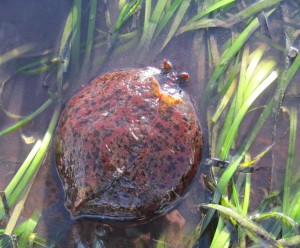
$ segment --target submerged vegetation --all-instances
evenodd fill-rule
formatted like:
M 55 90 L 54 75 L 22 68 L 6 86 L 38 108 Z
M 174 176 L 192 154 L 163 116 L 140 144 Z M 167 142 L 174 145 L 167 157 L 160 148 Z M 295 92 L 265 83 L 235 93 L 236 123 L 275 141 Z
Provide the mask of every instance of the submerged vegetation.
M 199 206 L 204 217 L 194 231 L 181 239 L 177 245 L 185 247 L 201 247 L 205 244 L 211 247 L 257 247 L 261 246 L 280 247 L 296 246 L 300 244 L 299 224 L 300 220 L 300 195 L 299 158 L 296 151 L 299 145 L 298 121 L 299 115 L 299 82 L 294 78 L 299 76 L 300 56 L 297 56 L 300 38 L 299 33 L 300 3 L 296 1 L 265 0 L 254 1 L 223 0 L 219 1 L 205 0 L 136 0 L 104 1 L 90 0 L 88 4 L 80 0 L 74 0 L 65 21 L 58 48 L 48 53 L 31 58 L 16 69 L 18 73 L 25 76 L 52 75 L 55 85 L 54 90 L 48 90 L 48 99 L 30 115 L 24 117 L 19 113 L 13 113 L 4 107 L 4 93 L 9 80 L 0 83 L 0 91 L 1 115 L 8 119 L 15 119 L 15 124 L 8 127 L 0 126 L 0 139 L 13 132 L 27 126 L 48 111 L 52 111 L 52 116 L 43 137 L 34 137 L 32 149 L 7 186 L 1 190 L 0 213 L 0 247 L 47 247 L 46 236 L 35 231 L 42 209 L 34 209 L 29 219 L 18 221 L 39 169 L 46 164 L 42 163 L 50 146 L 62 104 L 65 90 L 76 86 L 76 80 L 80 80 L 79 75 L 114 62 L 117 56 L 130 57 L 140 64 L 146 57 L 149 64 L 159 58 L 169 55 L 171 47 L 180 39 L 183 49 L 191 49 L 190 67 L 195 69 L 194 80 L 203 91 L 195 93 L 197 105 L 207 115 L 206 121 L 202 116 L 202 123 L 207 127 L 206 144 L 210 152 L 202 167 L 208 167 L 204 180 L 206 187 L 212 198 Z M 27 44 L 0 55 L 0 68 L 12 60 L 17 60 L 29 51 L 34 51 L 35 47 L 31 44 Z M 279 149 L 285 154 L 280 165 L 284 172 L 282 182 L 274 183 L 271 187 L 266 178 L 259 177 L 261 172 L 272 182 L 277 180 L 275 154 Z M 156 247 L 173 247 L 164 231 L 156 242 Z M 258 180 L 264 181 L 264 196 L 254 202 L 254 198 Z M 281 143 L 288 132 L 287 147 Z M 100 241 L 94 247 L 102 247 L 104 242 Z M 144 247 L 142 242 L 137 242 L 135 247 Z M 269 160 L 262 160 L 268 155 Z M 172 53 L 179 49 L 175 47 Z

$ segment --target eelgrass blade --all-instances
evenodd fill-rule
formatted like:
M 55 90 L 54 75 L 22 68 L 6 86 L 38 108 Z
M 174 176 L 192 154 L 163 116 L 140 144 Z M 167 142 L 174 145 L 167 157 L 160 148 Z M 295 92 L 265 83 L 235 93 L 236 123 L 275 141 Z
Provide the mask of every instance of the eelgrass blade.
M 217 228 L 215 233 L 214 238 L 210 246 L 210 248 L 229 247 L 230 242 L 230 238 L 231 234 L 228 229 L 225 225 L 223 220 L 224 219 L 220 217 L 218 223 Z
M 0 88 L 0 106 L 2 110 L 5 114 L 8 117 L 16 120 L 24 118 L 22 116 L 15 114 L 5 109 L 4 105 L 3 104 L 3 99 L 2 99 L 5 86 L 8 82 L 14 75 L 13 75 L 6 80 L 2 82 L 1 81 Z
M 231 70 L 230 75 L 226 83 L 222 88 L 220 86 L 217 94 L 211 97 L 210 102 L 211 103 L 213 103 L 218 100 L 222 97 L 224 97 L 226 92 L 227 92 L 231 85 L 234 81 L 237 73 L 238 72 L 239 64 L 240 61 L 239 56 L 237 56 L 235 62 L 234 66 L 229 70 Z M 240 82 L 239 83 L 240 85 Z
M 293 185 L 293 190 L 291 193 L 290 209 L 288 215 L 292 218 L 297 222 L 299 223 L 300 221 L 300 192 L 299 183 L 295 184 L 297 185 Z M 299 178 L 299 174 L 295 175 L 298 177 L 297 179 Z
M 72 13 L 72 8 L 68 15 L 64 28 L 60 43 L 59 53 L 59 57 L 63 60 L 63 66 L 64 64 L 63 72 L 66 72 L 69 65 L 70 59 L 71 54 L 70 53 L 72 45 L 72 21 L 73 18 Z M 62 91 L 61 90 L 62 85 L 58 85 L 58 92 Z
M 291 207 L 290 209 L 291 187 L 292 175 L 294 163 L 295 154 L 296 142 L 297 135 L 298 117 L 298 111 L 296 106 L 292 106 L 290 109 L 289 114 L 290 118 L 289 139 L 288 154 L 285 171 L 285 177 L 284 182 L 283 195 L 282 212 L 287 215 L 289 214 Z M 281 236 L 286 237 L 286 235 L 289 231 L 284 225 L 282 229 L 283 235 Z M 295 87 L 293 91 L 296 91 Z
M 71 45 L 72 43 L 71 51 L 71 55 L 70 59 L 71 59 L 70 63 L 71 77 L 74 78 L 77 74 L 79 69 L 80 51 L 80 42 L 81 16 L 81 12 L 82 0 L 74 0 L 72 10 L 72 34 Z
M 249 60 L 251 57 L 249 64 L 245 73 L 245 84 L 247 85 L 252 77 L 255 70 L 256 68 L 257 70 L 258 65 L 267 49 L 265 45 L 261 45 L 254 51 L 249 55 Z
M 237 1 L 235 0 L 222 0 L 214 3 L 206 8 L 203 8 L 203 10 L 188 21 L 188 23 L 190 23 L 194 22 L 211 13 L 231 3 Z
M 14 205 L 35 174 L 38 170 L 45 155 L 48 148 L 54 132 L 59 116 L 60 110 L 60 106 L 57 106 L 53 114 L 48 128 L 46 133 L 43 138 L 40 149 L 39 149 L 25 173 L 19 182 L 17 187 L 13 191 L 8 199 L 8 204 L 11 208 Z
M 243 158 L 266 121 L 271 114 L 275 104 L 275 99 L 278 94 L 275 93 L 273 97 L 267 104 L 254 126 L 252 132 L 244 139 L 245 141 L 241 146 L 237 153 L 234 156 L 231 163 L 221 176 L 212 200 L 213 203 L 217 203 L 219 202 L 224 191 L 230 179 L 234 173 L 238 166 L 240 162 Z M 284 85 L 276 89 L 281 92 L 281 91 L 287 87 L 292 80 L 299 68 L 300 64 L 300 56 L 297 56 L 295 60 L 287 72 L 287 76 Z M 200 238 L 205 231 L 209 224 L 215 212 L 214 210 L 209 210 L 204 219 L 202 223 L 201 230 L 198 238 Z M 299 220 L 300 218 L 300 210 L 299 212 Z
M 142 1 L 143 0 L 130 0 L 129 2 L 125 4 L 121 11 L 117 20 L 114 26 L 114 32 L 118 32 L 119 30 L 128 19 L 134 14 L 140 5 Z
M 295 235 L 295 236 L 288 238 L 278 240 L 278 242 L 279 242 L 285 247 L 295 247 L 299 246 L 300 242 L 300 235 Z
M 182 2 L 174 19 L 169 32 L 160 50 L 162 51 L 164 48 L 170 41 L 175 34 L 184 16 L 185 15 L 188 8 L 190 4 L 191 0 L 184 0 L 186 1 L 182 1 Z
M 260 82 L 262 82 L 274 69 L 274 68 L 276 65 L 277 64 L 275 60 L 271 59 L 269 60 L 265 60 L 258 64 L 256 70 L 250 80 L 247 84 L 244 90 L 244 98 L 247 99 L 253 92 L 258 86 Z
M 144 24 L 144 28 L 143 33 L 140 44 L 140 51 L 142 51 L 142 54 L 145 54 L 149 49 L 150 44 L 159 21 L 165 8 L 166 4 L 168 0 L 159 0 L 161 1 L 157 1 L 157 3 L 149 20 L 146 20 L 150 22 L 146 24 Z
M 33 45 L 31 44 L 26 44 L 19 47 L 13 49 L 1 55 L 0 56 L 0 66 L 15 58 L 16 58 L 32 49 L 33 47 Z
M 154 36 L 153 40 L 156 41 L 159 36 L 161 32 L 165 27 L 173 16 L 183 0 L 174 0 L 172 3 L 172 5 L 170 7 L 162 17 L 157 26 L 157 29 Z M 170 2 L 169 0 L 167 3 Z
M 243 103 L 245 98 L 244 97 L 245 88 L 247 84 L 246 76 L 246 72 L 248 63 L 249 55 L 249 46 L 246 46 L 243 50 L 243 52 L 241 64 L 240 69 L 239 82 L 237 90 L 235 102 L 234 115 L 236 115 L 241 107 Z
M 211 5 L 206 8 L 204 7 L 202 11 L 189 20 L 187 24 L 179 28 L 177 32 L 176 31 L 176 35 L 182 34 L 188 31 L 191 31 L 196 30 L 201 28 L 216 27 L 226 27 L 227 23 L 227 20 L 226 22 L 222 20 L 214 19 L 208 19 L 208 18 L 200 20 L 200 19 L 217 10 L 235 1 L 236 0 L 221 0 Z
M 255 18 L 244 30 L 237 38 L 230 48 L 222 55 L 221 61 L 220 63 L 215 70 L 210 79 L 206 87 L 205 94 L 207 101 L 211 96 L 211 94 L 215 87 L 217 83 L 217 81 L 220 76 L 225 70 L 228 66 L 229 65 L 229 61 L 233 58 L 252 34 L 258 27 L 259 23 L 257 18 Z
M 24 206 L 26 200 L 32 185 L 32 182 L 27 189 L 25 191 L 22 197 L 18 203 L 16 205 L 6 226 L 5 230 L 5 234 L 9 236 L 12 236 L 14 230 L 17 222 L 23 210 Z
M 19 239 L 18 243 L 19 247 L 27 247 L 30 241 L 30 237 L 35 229 L 38 223 L 40 216 L 40 214 L 36 212 L 31 216 L 31 217 L 16 228 L 15 231 L 17 235 L 18 237 L 19 235 Z
M 98 0 L 91 0 L 90 4 L 90 8 L 89 19 L 87 36 L 85 49 L 84 62 L 83 61 L 84 67 L 83 67 L 84 69 L 87 65 L 91 55 L 91 53 L 94 37 L 95 28 L 95 24 L 97 9 Z
M 236 137 L 237 131 L 241 122 L 252 104 L 261 93 L 270 85 L 274 82 L 278 75 L 274 70 L 253 92 L 245 101 L 238 113 L 228 132 L 221 150 L 220 157 L 222 159 L 226 159 L 228 155 L 234 139 Z
M 233 16 L 227 20 L 227 23 L 228 27 L 232 26 L 242 21 L 257 15 L 257 14 L 270 9 L 274 7 L 274 8 L 283 0 L 261 0 L 251 5 Z
M 144 20 L 143 33 L 141 38 L 140 45 L 139 44 L 140 49 L 143 48 L 145 43 L 146 43 L 147 35 L 146 30 L 147 32 L 150 28 L 151 11 L 152 5 L 152 0 L 145 0 L 145 9 Z
M 216 122 L 219 118 L 220 116 L 223 112 L 226 107 L 231 99 L 235 91 L 237 83 L 235 79 L 230 85 L 230 86 L 220 102 L 220 103 L 217 108 L 212 118 L 211 119 L 212 122 Z
M 296 221 L 289 216 L 283 213 L 279 212 L 272 212 L 274 211 L 262 214 L 252 216 L 251 219 L 257 222 L 257 221 L 261 221 L 269 219 L 275 219 L 279 220 L 284 224 L 289 227 L 293 229 L 296 234 L 298 232 L 297 229 L 299 225 Z
M 28 75 L 34 75 L 42 73 L 47 71 L 51 69 L 54 65 L 51 61 L 53 57 L 53 55 L 51 56 L 44 56 L 30 63 L 20 67 L 17 70 L 22 73 Z
M 282 247 L 282 245 L 268 232 L 263 228 L 248 218 L 247 216 L 237 212 L 230 208 L 215 204 L 203 204 L 200 206 L 210 208 L 217 210 L 226 216 L 226 217 L 231 218 L 238 222 L 240 226 L 253 233 L 254 233 L 258 236 L 264 241 L 269 244 L 278 247 Z
M 26 117 L 20 121 L 13 125 L 0 132 L 0 137 L 6 134 L 16 130 L 17 129 L 23 126 L 34 119 L 35 118 L 44 111 L 56 100 L 54 96 L 50 98 L 42 105 L 35 111 L 31 114 Z
M 50 247 L 48 246 L 47 245 L 47 241 L 43 238 L 38 235 L 39 234 L 34 233 L 28 238 L 30 239 L 30 243 L 32 243 L 32 247 L 34 244 L 41 246 L 42 247 Z
M 6 197 L 10 197 L 11 193 L 14 191 L 18 184 L 18 183 L 21 179 L 27 170 L 36 154 L 39 149 L 41 145 L 41 141 L 39 140 L 38 140 L 26 158 L 20 167 L 18 171 L 10 182 L 9 184 L 6 188 L 4 192 L 5 192 Z

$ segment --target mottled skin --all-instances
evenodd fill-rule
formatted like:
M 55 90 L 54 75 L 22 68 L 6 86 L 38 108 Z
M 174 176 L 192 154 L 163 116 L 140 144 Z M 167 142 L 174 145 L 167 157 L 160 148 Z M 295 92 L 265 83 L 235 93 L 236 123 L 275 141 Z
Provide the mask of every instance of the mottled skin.
M 178 87 L 178 75 L 165 66 L 166 70 L 160 70 L 153 68 L 119 70 L 102 75 L 87 85 L 68 101 L 61 116 L 56 133 L 56 162 L 59 173 L 64 185 L 66 196 L 66 206 L 74 217 L 85 215 L 91 215 L 112 218 L 142 218 L 161 213 L 171 205 L 181 195 L 192 179 L 198 166 L 202 151 L 202 135 L 195 111 L 187 94 Z

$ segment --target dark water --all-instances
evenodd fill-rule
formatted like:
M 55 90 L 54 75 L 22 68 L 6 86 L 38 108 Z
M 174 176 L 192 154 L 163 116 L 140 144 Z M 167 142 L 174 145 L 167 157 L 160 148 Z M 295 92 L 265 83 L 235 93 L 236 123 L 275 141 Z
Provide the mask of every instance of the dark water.
M 210 201 L 200 182 L 203 169 L 202 165 L 182 200 L 174 209 L 165 215 L 144 223 L 126 222 L 111 222 L 99 220 L 72 220 L 69 213 L 64 206 L 64 193 L 55 166 L 53 150 L 52 145 L 33 186 L 22 216 L 24 220 L 30 216 L 35 209 L 41 210 L 42 215 L 38 225 L 37 232 L 48 241 L 49 246 L 55 247 L 72 247 L 83 244 L 98 247 L 156 247 L 158 240 L 165 235 L 164 240 L 169 247 L 188 247 L 194 240 L 194 232 L 201 219 L 201 213 L 198 209 L 198 204 Z M 25 116 L 32 112 L 48 99 L 48 91 L 55 91 L 55 68 L 47 72 L 35 75 L 27 75 L 16 73 L 16 69 L 20 66 L 33 61 L 44 54 L 54 54 L 58 51 L 60 40 L 68 13 L 72 5 L 72 1 L 49 0 L 10 1 L 0 2 L 0 55 L 23 44 L 30 43 L 33 48 L 18 59 L 10 62 L 0 67 L 0 82 L 6 82 L 2 98 L 3 107 L 10 112 Z M 65 74 L 66 84 L 71 85 L 64 93 L 64 100 L 68 98 L 84 83 L 104 72 L 119 68 L 153 66 L 159 67 L 163 58 L 168 58 L 178 71 L 184 70 L 189 72 L 191 80 L 186 89 L 193 100 L 204 131 L 207 132 L 206 121 L 207 107 L 203 105 L 204 93 L 204 87 L 212 70 L 205 60 L 207 55 L 202 46 L 205 40 L 200 33 L 190 32 L 174 39 L 162 52 L 158 53 L 159 45 L 153 47 L 149 54 L 142 58 L 135 53 L 135 47 L 120 55 L 108 57 L 104 63 L 95 63 L 88 69 L 82 67 L 74 79 Z M 32 147 L 32 144 L 25 144 L 21 134 L 27 137 L 40 138 L 44 135 L 54 107 L 51 107 L 29 125 L 21 130 L 0 138 L 0 190 L 5 188 Z M 256 209 L 268 191 L 281 189 L 283 182 L 283 176 L 287 154 L 288 134 L 287 136 L 288 121 L 282 113 L 279 117 L 278 134 L 278 139 L 273 153 L 268 154 L 259 162 L 259 166 L 265 168 L 253 174 L 254 188 L 252 194 L 252 209 Z M 105 31 L 105 8 L 111 9 L 112 20 L 116 20 L 117 16 L 116 7 L 118 1 L 111 1 L 106 7 L 101 0 L 98 7 L 96 27 Z M 270 130 L 272 123 L 267 123 L 257 140 L 257 145 L 250 151 L 256 155 L 269 144 L 271 139 Z M 220 46 L 232 35 L 228 30 L 219 28 L 211 31 L 210 36 L 215 38 Z M 257 114 L 250 113 L 241 129 L 242 137 L 257 119 Z M 1 130 L 15 122 L 0 111 L 0 126 Z M 278 42 L 283 42 L 282 30 L 275 25 L 271 33 Z M 93 60 L 107 51 L 107 47 L 102 47 L 93 51 Z M 87 18 L 88 12 L 88 4 L 83 2 L 83 18 Z M 82 25 L 82 36 L 86 35 L 87 26 L 85 21 Z M 206 147 L 203 157 L 208 157 L 210 148 Z M 164 34 L 156 40 L 158 45 L 165 38 Z M 271 50 L 270 54 L 276 57 L 278 52 Z M 257 41 L 253 40 L 252 48 L 256 46 Z M 299 149 L 299 138 L 296 143 Z M 273 163 L 273 170 L 269 165 Z M 300 160 L 297 154 L 296 161 Z

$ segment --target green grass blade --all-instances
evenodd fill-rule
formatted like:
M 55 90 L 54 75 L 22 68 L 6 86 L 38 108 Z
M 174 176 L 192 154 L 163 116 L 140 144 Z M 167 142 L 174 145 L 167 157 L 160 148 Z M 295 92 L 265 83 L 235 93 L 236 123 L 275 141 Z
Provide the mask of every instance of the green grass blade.
M 229 65 L 229 61 L 235 56 L 244 44 L 249 38 L 255 30 L 259 27 L 259 23 L 257 18 L 255 18 L 244 30 L 238 37 L 234 43 L 222 56 L 220 64 L 218 65 L 210 79 L 206 87 L 205 94 L 205 95 L 208 100 L 211 96 L 211 94 L 214 89 L 216 85 L 217 81 L 221 74 L 223 74 L 225 70 L 228 66 Z
M 27 247 L 28 243 L 29 243 L 30 237 L 36 227 L 40 217 L 40 214 L 38 213 L 34 213 L 31 217 L 31 218 L 24 222 L 14 230 L 19 238 L 19 239 L 18 243 L 19 247 Z
M 282 212 L 287 215 L 291 212 L 290 211 L 291 185 L 293 168 L 294 163 L 295 153 L 297 135 L 298 117 L 298 111 L 296 106 L 292 106 L 289 113 L 290 115 L 289 143 L 288 150 L 288 156 L 286 164 L 285 173 L 284 186 L 283 191 L 283 195 Z M 287 230 L 283 225 L 283 237 L 285 237 L 285 235 L 290 230 Z
M 230 208 L 215 204 L 203 204 L 202 207 L 206 207 L 215 209 L 227 216 L 229 218 L 231 218 L 238 222 L 240 226 L 253 233 L 254 233 L 269 244 L 271 245 L 275 245 L 277 247 L 282 247 L 282 245 L 268 232 L 263 228 L 248 218 L 247 216 L 237 212 Z
M 257 14 L 270 9 L 271 8 L 275 7 L 279 2 L 280 4 L 281 0 L 262 0 L 253 4 L 247 8 L 241 11 L 237 14 L 236 14 L 229 19 L 227 21 L 228 27 L 229 27 L 242 21 L 257 15 Z
M 157 27 L 159 21 L 165 8 L 167 1 L 168 0 L 160 0 L 162 1 L 157 1 L 157 3 L 153 11 L 151 18 L 149 19 L 149 23 L 146 24 L 148 25 L 144 25 L 143 35 L 142 36 L 140 44 L 140 49 L 142 52 L 142 57 L 149 49 L 149 47 L 155 31 Z
M 246 85 L 247 85 L 252 77 L 255 70 L 258 66 L 258 64 L 261 60 L 261 59 L 266 51 L 267 48 L 263 45 L 259 47 L 248 56 L 251 57 L 251 60 L 247 69 L 245 76 L 245 81 Z
M 259 85 L 244 103 L 238 113 L 232 125 L 229 130 L 223 145 L 220 156 L 221 159 L 226 159 L 228 155 L 234 139 L 236 137 L 237 131 L 241 122 L 246 114 L 248 110 L 257 97 L 271 84 L 274 82 L 277 77 L 278 76 L 276 72 L 274 71 Z
M 80 44 L 81 16 L 81 12 L 82 0 L 74 0 L 72 11 L 72 34 L 71 45 L 72 43 L 71 52 L 71 57 L 70 55 L 71 62 L 70 66 L 71 72 L 72 77 L 75 78 L 78 74 L 79 69 L 80 51 Z
M 278 242 L 279 242 L 285 247 L 296 247 L 298 246 L 299 248 L 300 242 L 300 235 L 296 235 L 294 236 L 289 238 L 283 239 L 278 240 Z
M 85 64 L 84 69 L 88 62 L 90 59 L 91 52 L 94 38 L 95 27 L 95 23 L 96 17 L 98 0 L 91 0 L 90 4 L 90 8 L 89 19 L 87 36 L 86 43 L 84 59 L 84 64 L 83 62 L 84 66 Z
M 33 75 L 41 73 L 46 71 L 52 68 L 54 64 L 55 63 L 51 63 L 51 61 L 53 57 L 53 55 L 44 56 L 30 63 L 20 67 L 17 69 L 18 71 L 27 75 Z
M 20 121 L 13 125 L 0 132 L 0 137 L 6 134 L 16 130 L 17 129 L 23 126 L 34 119 L 35 118 L 44 111 L 56 100 L 54 97 L 51 97 L 41 106 L 35 111 L 31 114 L 26 117 Z
M 33 45 L 31 44 L 26 44 L 16 48 L 12 49 L 12 50 L 5 53 L 1 55 L 0 56 L 0 66 L 17 57 L 18 57 L 23 54 L 29 51 L 33 48 Z
M 250 218 L 255 221 L 261 221 L 272 218 L 279 220 L 287 226 L 291 227 L 295 232 L 296 234 L 297 232 L 298 224 L 297 222 L 287 215 L 283 213 L 279 212 L 269 212 L 267 213 L 256 215 Z
M 143 32 L 140 43 L 141 44 L 140 47 L 141 49 L 143 46 L 143 44 L 145 44 L 147 36 L 147 32 L 150 28 L 151 9 L 152 7 L 152 0 L 146 0 L 145 2 L 145 6 L 144 23 Z
M 274 104 L 273 98 L 267 105 L 261 114 L 256 123 L 254 127 L 252 132 L 245 138 L 245 143 L 243 143 L 238 151 L 232 159 L 232 161 L 220 178 L 215 192 L 213 197 L 212 202 L 219 203 L 222 195 L 226 188 L 229 181 L 238 167 L 243 158 L 259 132 L 270 115 Z M 207 214 L 206 214 L 202 223 L 201 230 L 198 239 L 202 236 L 209 224 L 216 210 L 210 209 Z
M 253 92 L 257 87 L 274 69 L 274 68 L 276 65 L 277 64 L 275 60 L 271 59 L 269 60 L 265 60 L 258 64 L 257 68 L 252 77 L 246 86 L 244 90 L 244 97 L 245 99 L 249 97 L 249 95 L 253 93 Z
M 135 12 L 140 5 L 141 4 L 141 0 L 131 0 L 131 1 L 126 4 L 125 4 L 120 13 L 117 21 L 114 27 L 114 32 L 118 32 L 119 30 L 122 26 Z
M 210 248 L 216 248 L 223 247 L 221 248 L 229 247 L 230 242 L 230 238 L 231 234 L 228 229 L 224 224 L 224 222 L 222 218 L 220 216 L 216 232 L 214 236 L 214 238 L 210 246 Z
M 287 87 L 292 80 L 298 70 L 300 66 L 300 56 L 297 56 L 295 60 L 287 72 L 286 80 L 284 80 L 284 85 L 277 88 L 277 92 L 272 99 L 268 102 L 267 106 L 266 106 L 255 124 L 253 129 L 251 133 L 245 138 L 245 142 L 242 144 L 240 148 L 236 154 L 233 158 L 232 161 L 220 178 L 215 192 L 213 197 L 212 202 L 217 203 L 219 202 L 224 191 L 228 183 L 247 151 L 248 150 L 266 121 L 273 111 L 276 102 L 278 101 L 273 99 L 279 98 L 276 96 L 280 95 L 278 92 L 284 92 Z M 209 224 L 215 212 L 211 208 L 206 215 L 202 223 L 201 230 L 198 239 L 202 236 Z M 300 218 L 300 211 L 299 213 L 299 220 Z
M 11 208 L 16 202 L 35 174 L 39 168 L 48 148 L 53 134 L 59 117 L 60 110 L 60 106 L 57 106 L 55 110 L 53 115 L 46 133 L 43 138 L 40 149 L 38 151 L 31 164 L 28 168 L 25 174 L 20 181 L 18 185 L 7 200 L 8 200 L 8 204 Z
M 235 0 L 220 0 L 222 1 L 218 1 L 211 5 L 206 8 L 205 8 L 199 13 L 189 20 L 188 23 L 190 23 L 194 22 L 211 13 L 233 2 L 235 2 Z
M 36 154 L 39 149 L 41 145 L 41 141 L 39 140 L 38 140 L 20 167 L 18 171 L 10 182 L 9 184 L 4 191 L 7 198 L 9 198 L 11 194 L 15 189 L 31 163 Z
M 68 15 L 64 28 L 63 33 L 61 39 L 59 51 L 59 56 L 63 61 L 64 69 L 63 67 L 63 72 L 67 72 L 68 67 L 69 67 L 71 53 L 70 55 L 70 52 L 72 44 L 71 42 L 72 38 L 72 22 L 73 24 L 72 8 Z M 62 91 L 61 90 L 62 85 L 58 85 L 58 92 Z
M 188 8 L 190 4 L 191 0 L 186 0 L 181 3 L 181 4 L 176 15 L 170 28 L 170 30 L 163 44 L 161 49 L 159 50 L 163 50 L 164 48 L 169 42 L 172 38 L 176 32 L 184 16 L 185 15 Z
M 157 26 L 157 29 L 154 36 L 154 40 L 157 40 L 158 37 L 161 32 L 165 27 L 168 23 L 178 8 L 183 0 L 174 0 L 172 4 L 160 21 Z
M 30 184 L 25 191 L 20 200 L 16 205 L 10 217 L 5 229 L 5 234 L 9 236 L 12 236 L 16 225 L 19 218 L 23 210 L 25 203 L 26 200 L 32 185 L 33 184 Z M 3 218 L 2 216 L 1 219 Z M 1 212 L 0 214 L 1 216 Z
M 216 122 L 219 118 L 228 104 L 234 93 L 236 88 L 236 85 L 237 83 L 235 79 L 231 84 L 226 93 L 220 102 L 220 103 L 213 116 L 211 119 L 212 122 Z
M 246 72 L 248 63 L 247 63 L 249 56 L 249 48 L 250 47 L 246 46 L 243 51 L 243 55 L 242 58 L 240 71 L 239 82 L 237 91 L 236 96 L 236 102 L 234 111 L 234 115 L 236 115 L 241 107 L 243 103 L 244 99 L 244 95 L 246 84 Z

